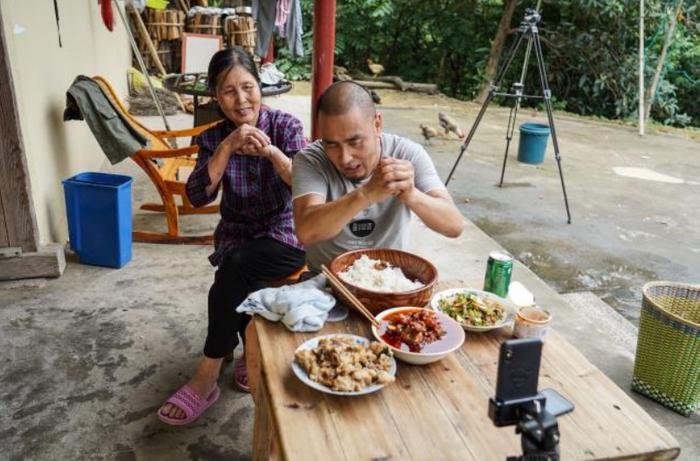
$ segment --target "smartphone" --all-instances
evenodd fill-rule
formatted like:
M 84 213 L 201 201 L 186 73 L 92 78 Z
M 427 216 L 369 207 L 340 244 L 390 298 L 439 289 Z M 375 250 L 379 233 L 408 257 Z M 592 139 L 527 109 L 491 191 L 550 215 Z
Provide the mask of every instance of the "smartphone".
M 545 410 L 556 417 L 566 414 L 574 410 L 574 406 L 572 402 L 568 400 L 552 388 L 542 389 L 541 394 L 546 397 Z
M 495 397 L 490 399 L 488 413 L 495 425 L 499 427 L 516 424 L 520 421 L 522 413 L 525 409 L 539 401 L 541 405 L 545 405 L 545 397 L 537 391 L 542 346 L 542 342 L 538 337 L 505 341 L 500 348 Z
M 506 402 L 535 397 L 538 393 L 538 379 L 541 359 L 542 341 L 537 338 L 525 338 L 505 341 L 501 346 L 500 350 L 496 389 L 496 401 Z

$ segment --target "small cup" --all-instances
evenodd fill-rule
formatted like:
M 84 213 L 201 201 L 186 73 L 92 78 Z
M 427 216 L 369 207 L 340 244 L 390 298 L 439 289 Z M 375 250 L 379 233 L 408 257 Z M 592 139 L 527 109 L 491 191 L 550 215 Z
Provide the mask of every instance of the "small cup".
M 519 309 L 515 318 L 513 335 L 518 338 L 538 338 L 544 341 L 549 330 L 552 317 L 549 312 L 535 305 L 530 306 L 524 306 Z

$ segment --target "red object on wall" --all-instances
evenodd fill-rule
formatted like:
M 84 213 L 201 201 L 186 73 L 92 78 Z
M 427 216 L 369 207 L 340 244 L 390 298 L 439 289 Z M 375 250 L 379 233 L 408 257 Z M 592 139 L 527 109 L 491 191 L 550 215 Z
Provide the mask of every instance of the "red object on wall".
M 112 8 L 112 0 L 99 0 L 101 5 L 101 14 L 103 22 L 108 30 L 111 31 L 113 30 L 114 20 Z
M 333 74 L 335 39 L 335 26 L 336 0 L 315 0 L 314 5 L 312 76 L 312 140 L 318 139 L 319 134 L 316 120 L 318 99 L 325 89 L 331 85 L 333 80 Z

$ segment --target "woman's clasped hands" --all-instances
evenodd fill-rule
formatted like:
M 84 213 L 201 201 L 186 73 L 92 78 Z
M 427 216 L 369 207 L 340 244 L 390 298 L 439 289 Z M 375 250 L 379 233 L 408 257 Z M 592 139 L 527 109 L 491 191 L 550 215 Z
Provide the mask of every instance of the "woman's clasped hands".
M 267 134 L 257 128 L 247 124 L 242 124 L 231 133 L 228 136 L 225 141 L 229 151 L 229 155 L 242 155 L 257 156 L 267 158 L 271 155 L 271 142 Z

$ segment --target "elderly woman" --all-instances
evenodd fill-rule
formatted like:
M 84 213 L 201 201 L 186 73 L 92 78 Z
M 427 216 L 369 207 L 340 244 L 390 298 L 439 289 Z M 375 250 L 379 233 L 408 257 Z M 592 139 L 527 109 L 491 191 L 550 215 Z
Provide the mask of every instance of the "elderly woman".
M 213 202 L 222 186 L 221 219 L 215 233 L 215 250 L 209 259 L 214 266 L 218 266 L 208 297 L 208 331 L 201 360 L 192 378 L 157 411 L 160 419 L 171 425 L 188 424 L 197 418 L 219 398 L 218 380 L 223 358 L 233 352 L 243 334 L 250 316 L 234 311 L 250 292 L 261 288 L 265 282 L 282 279 L 296 272 L 305 262 L 305 252 L 294 232 L 290 190 L 292 157 L 306 145 L 300 121 L 291 115 L 262 105 L 260 81 L 254 62 L 244 50 L 237 47 L 217 52 L 212 58 L 208 70 L 209 85 L 216 97 L 225 121 L 203 132 L 196 140 L 200 148 L 197 164 L 187 183 L 187 195 L 194 206 L 200 207 Z M 235 384 L 240 390 L 249 391 L 245 361 L 243 356 L 234 365 Z

